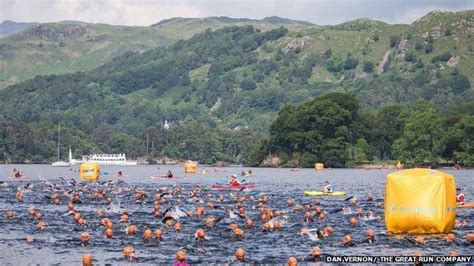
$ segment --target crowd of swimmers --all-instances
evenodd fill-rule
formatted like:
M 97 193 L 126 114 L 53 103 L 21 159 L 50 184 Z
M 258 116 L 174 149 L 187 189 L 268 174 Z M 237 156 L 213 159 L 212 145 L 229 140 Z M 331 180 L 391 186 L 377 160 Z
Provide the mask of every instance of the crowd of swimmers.
M 229 220 L 228 231 L 233 239 L 244 238 L 248 232 L 260 231 L 269 233 L 292 229 L 285 227 L 291 217 L 295 217 L 302 222 L 303 227 L 295 232 L 302 237 L 314 242 L 334 238 L 335 228 L 329 225 L 323 228 L 310 228 L 312 222 L 322 222 L 329 216 L 340 212 L 344 215 L 349 214 L 354 215 L 348 221 L 348 226 L 355 226 L 362 221 L 370 221 L 379 222 L 383 219 L 375 214 L 373 210 L 363 210 L 360 206 L 358 200 L 354 197 L 347 199 L 349 206 L 336 210 L 328 210 L 323 207 L 319 198 L 310 203 L 299 204 L 289 197 L 281 209 L 272 209 L 269 204 L 273 197 L 265 194 L 257 196 L 244 191 L 234 194 L 218 193 L 218 195 L 205 191 L 198 185 L 188 191 L 184 191 L 180 186 L 159 187 L 155 193 L 149 192 L 130 186 L 124 189 L 113 181 L 109 181 L 101 186 L 92 189 L 81 183 L 70 181 L 67 190 L 60 184 L 49 183 L 47 188 L 42 189 L 53 205 L 64 205 L 72 223 L 87 229 L 88 220 L 98 220 L 103 228 L 105 238 L 113 238 L 116 234 L 117 224 L 126 225 L 125 234 L 135 236 L 138 232 L 138 226 L 132 223 L 133 213 L 124 208 L 121 212 L 120 219 L 114 220 L 102 209 L 114 202 L 113 195 L 120 195 L 124 198 L 127 192 L 137 204 L 145 204 L 149 203 L 154 207 L 150 215 L 160 219 L 167 230 L 178 232 L 183 230 L 183 219 L 196 219 L 200 224 L 199 228 L 189 237 L 198 243 L 204 241 L 211 241 L 206 234 L 225 219 Z M 377 242 L 377 232 L 372 228 L 368 228 L 363 239 L 355 241 L 350 234 L 344 234 L 340 242 L 341 247 L 352 247 L 363 243 L 370 245 Z M 296 265 L 300 262 L 314 262 L 323 261 L 323 250 L 318 245 L 308 249 L 308 254 L 302 257 L 294 256 L 288 258 L 287 265 Z M 48 230 L 48 226 L 45 216 L 40 208 L 29 208 L 27 216 L 37 221 L 36 227 L 38 231 Z M 165 232 L 158 228 L 153 231 L 150 227 L 143 227 L 143 241 L 162 241 Z M 78 207 L 86 201 L 99 206 L 95 211 L 95 217 L 85 217 Z M 134 246 L 124 246 L 122 252 L 124 259 L 131 262 L 140 261 Z M 176 251 L 176 266 L 184 266 L 189 265 L 186 252 L 193 249 L 182 248 Z M 253 263 L 248 258 L 248 253 L 243 246 L 235 250 L 235 261 L 245 263 Z M 93 240 L 89 232 L 84 231 L 77 236 L 80 241 L 80 246 L 88 246 Z M 426 239 L 422 236 L 417 236 L 413 238 L 407 236 L 407 241 L 417 246 L 423 246 Z M 28 204 L 28 199 L 24 195 L 25 191 L 17 191 L 16 196 L 17 204 Z M 463 245 L 474 245 L 474 233 L 467 233 L 463 242 Z M 383 208 L 383 202 L 375 202 L 373 196 L 369 194 L 364 201 L 373 202 L 376 208 Z M 92 255 L 85 254 L 82 261 L 84 265 L 92 265 L 94 260 Z M 191 204 L 195 209 L 185 211 L 178 206 L 184 201 Z M 467 227 L 468 220 L 456 220 L 455 228 Z M 333 192 L 332 187 L 329 181 L 325 181 L 322 191 Z M 456 241 L 456 236 L 450 232 L 444 239 L 449 243 Z M 13 219 L 17 214 L 12 210 L 7 210 L 5 219 Z M 26 236 L 26 243 L 35 243 L 34 235 Z M 220 210 L 226 217 L 218 217 L 211 211 Z M 219 206 L 223 201 L 232 203 L 229 207 Z M 463 193 L 458 193 L 458 201 L 464 201 Z M 250 209 L 255 209 L 257 216 L 248 214 Z M 162 208 L 172 202 L 176 203 L 173 207 Z M 456 251 L 450 251 L 448 255 L 456 255 Z M 233 175 L 231 183 L 238 179 Z M 8 185 L 4 186 L 4 190 L 10 189 Z M 18 220 L 26 217 L 20 214 Z M 26 184 L 25 190 L 31 189 Z M 357 210 L 352 211 L 351 207 Z

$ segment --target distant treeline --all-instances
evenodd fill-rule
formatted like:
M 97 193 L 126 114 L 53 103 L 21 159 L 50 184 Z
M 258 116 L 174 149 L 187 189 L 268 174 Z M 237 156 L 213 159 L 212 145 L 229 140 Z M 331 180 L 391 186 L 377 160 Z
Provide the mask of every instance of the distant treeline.
M 277 156 L 284 162 L 291 162 L 303 167 L 312 167 L 315 162 L 323 162 L 326 166 L 341 167 L 375 160 L 397 160 L 414 165 L 420 165 L 448 161 L 468 165 L 474 165 L 474 107 L 472 103 L 452 110 L 442 112 L 425 100 L 420 100 L 413 104 L 411 108 L 405 109 L 398 105 L 388 105 L 381 108 L 375 113 L 364 111 L 359 107 L 358 99 L 350 95 L 339 93 L 333 93 L 316 98 L 297 107 L 287 106 L 280 111 L 277 119 L 271 126 L 269 136 L 263 140 L 256 152 L 252 156 L 251 161 L 254 165 L 258 165 L 268 156 Z

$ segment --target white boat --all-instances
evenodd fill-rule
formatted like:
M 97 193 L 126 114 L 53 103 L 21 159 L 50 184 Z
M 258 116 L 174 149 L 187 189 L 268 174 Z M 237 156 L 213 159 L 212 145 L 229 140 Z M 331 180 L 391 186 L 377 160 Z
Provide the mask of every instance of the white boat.
M 70 155 L 70 162 L 73 164 L 90 162 L 88 163 L 96 163 L 100 165 L 125 165 L 123 166 L 132 165 L 137 165 L 137 161 L 135 161 L 127 160 L 125 154 L 121 153 L 122 154 L 95 154 L 84 156 L 83 156 L 81 161 L 77 160 L 73 160 Z
M 60 128 L 60 124 L 58 127 L 58 142 L 57 155 L 58 161 L 52 163 L 52 166 L 55 167 L 68 167 L 72 164 L 69 162 L 65 162 L 60 160 Z

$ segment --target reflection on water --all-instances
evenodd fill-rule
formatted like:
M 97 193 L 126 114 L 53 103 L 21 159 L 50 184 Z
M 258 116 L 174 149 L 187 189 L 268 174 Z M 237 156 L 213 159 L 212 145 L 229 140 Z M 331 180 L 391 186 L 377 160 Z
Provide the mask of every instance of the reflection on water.
M 285 169 L 259 168 L 251 169 L 256 176 L 246 178 L 257 185 L 252 191 L 224 192 L 224 200 L 219 200 L 220 192 L 209 189 L 214 182 L 226 180 L 232 174 L 239 174 L 243 168 L 224 168 L 225 172 L 210 172 L 206 174 L 185 175 L 181 167 L 172 166 L 159 168 L 155 166 L 102 167 L 103 174 L 101 181 L 115 181 L 92 184 L 79 182 L 77 173 L 67 168 L 54 168 L 47 165 L 0 165 L 0 179 L 3 183 L 0 199 L 1 221 L 0 244 L 0 263 L 28 264 L 32 263 L 53 264 L 57 263 L 72 264 L 80 263 L 83 254 L 90 253 L 99 264 L 124 262 L 122 249 L 129 244 L 135 248 L 139 263 L 173 263 L 177 249 L 182 248 L 187 249 L 187 260 L 191 263 L 231 263 L 234 259 L 234 252 L 239 247 L 244 247 L 249 262 L 260 263 L 282 263 L 290 256 L 306 257 L 314 246 L 321 246 L 323 254 L 338 255 L 414 255 L 416 251 L 421 251 L 423 255 L 444 255 L 455 249 L 459 255 L 472 254 L 472 246 L 466 245 L 465 235 L 474 228 L 473 209 L 458 210 L 458 219 L 469 221 L 468 226 L 454 231 L 457 238 L 454 244 L 448 244 L 442 236 L 427 236 L 425 245 L 420 246 L 410 241 L 412 236 L 390 236 L 386 234 L 383 218 L 383 207 L 378 207 L 383 201 L 385 178 L 390 171 L 342 169 L 317 172 L 312 169 L 305 169 L 295 172 Z M 166 202 L 159 204 L 162 212 L 169 207 L 179 206 L 179 210 L 194 212 L 200 205 L 206 208 L 203 218 L 185 217 L 179 219 L 183 229 L 178 233 L 166 227 L 161 218 L 153 215 L 154 196 L 159 188 L 165 186 L 175 189 L 171 184 L 176 184 L 183 189 L 182 193 L 166 197 Z M 258 198 L 267 195 L 268 199 L 265 207 L 280 211 L 288 218 L 281 220 L 281 231 L 264 232 L 258 209 Z M 303 190 L 319 189 L 327 178 L 335 190 L 347 192 L 348 196 L 340 197 L 319 197 L 321 205 L 314 205 L 316 198 L 304 197 Z M 474 194 L 472 170 L 451 171 L 456 177 L 456 185 L 462 187 L 470 202 Z M 78 191 L 83 204 L 76 204 L 75 208 L 87 222 L 81 226 L 75 223 L 67 207 L 68 195 Z M 308 222 L 303 211 L 296 211 L 286 203 L 291 197 L 296 205 L 309 205 L 312 210 L 319 208 L 328 212 L 322 220 L 315 216 Z M 254 221 L 255 227 L 251 229 L 245 228 L 245 218 L 229 214 L 228 210 L 238 211 L 233 197 L 247 194 L 247 199 L 242 205 L 248 217 Z M 332 235 L 319 240 L 298 234 L 303 227 L 323 229 L 327 226 L 335 228 Z M 114 238 L 105 238 L 105 229 L 95 212 L 101 208 L 113 223 Z M 163 230 L 162 241 L 145 241 L 142 234 L 146 228 Z M 28 215 L 29 208 L 39 208 L 47 230 L 39 231 L 36 226 L 39 221 Z M 29 178 L 21 181 L 14 181 L 9 177 L 14 167 L 22 169 Z M 168 180 L 152 179 L 148 177 L 163 175 L 170 169 L 183 179 Z M 194 232 L 199 228 L 204 228 L 209 241 L 199 242 L 194 240 Z M 232 222 L 244 230 L 244 238 L 236 238 L 229 229 Z M 370 227 L 376 231 L 376 240 L 373 245 L 366 242 L 366 232 Z M 204 218 L 212 215 L 220 221 L 211 229 L 206 228 Z M 341 243 L 344 234 L 351 234 L 355 245 L 350 247 L 344 247 Z M 85 231 L 90 233 L 90 244 L 85 247 L 81 246 L 80 233 Z M 195 201 L 190 200 L 189 193 L 199 184 L 202 189 Z M 138 231 L 136 235 L 128 235 L 124 232 L 129 224 L 137 225 Z M 92 199 L 96 189 L 107 192 L 103 200 Z M 357 208 L 362 208 L 365 216 L 367 211 L 374 211 L 374 217 L 358 217 Z M 18 190 L 24 191 L 24 202 L 18 205 L 15 195 Z M 120 217 L 125 209 L 129 214 L 129 223 L 119 223 Z M 60 196 L 61 205 L 53 205 L 51 197 L 56 191 Z M 125 182 L 117 182 L 116 174 L 121 169 L 126 176 Z M 140 190 L 145 191 L 145 198 L 136 202 L 136 193 Z M 5 219 L 7 210 L 14 210 L 14 218 Z M 351 205 L 349 195 L 358 198 L 357 206 Z M 26 243 L 25 238 L 30 234 L 35 238 L 32 244 Z M 356 225 L 350 225 L 350 218 L 357 218 Z M 369 193 L 374 197 L 373 201 L 366 200 Z M 213 209 L 206 207 L 209 202 L 214 203 Z M 106 203 L 107 196 L 113 200 L 111 204 Z M 383 220 L 372 219 L 380 215 Z M 249 201 L 251 195 L 256 201 Z M 78 181 L 76 185 L 71 179 Z

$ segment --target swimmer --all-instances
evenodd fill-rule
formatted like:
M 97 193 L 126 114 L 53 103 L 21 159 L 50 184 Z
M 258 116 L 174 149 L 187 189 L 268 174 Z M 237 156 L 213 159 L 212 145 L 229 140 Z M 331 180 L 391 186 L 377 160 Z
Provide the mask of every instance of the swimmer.
M 290 257 L 287 262 L 287 265 L 290 266 L 296 266 L 298 265 L 297 260 L 295 257 Z
M 368 229 L 367 232 L 367 242 L 370 244 L 374 244 L 375 242 L 375 233 L 373 229 Z
M 321 249 L 317 246 L 311 250 L 311 254 L 310 254 L 306 257 L 302 259 L 302 261 L 309 262 L 321 262 L 322 260 L 321 253 Z
M 186 263 L 186 255 L 184 250 L 179 250 L 176 254 L 176 261 L 174 265 L 175 266 L 188 266 L 191 264 Z
M 320 237 L 322 240 L 324 236 L 323 235 L 319 230 L 320 229 L 310 229 L 306 227 L 305 227 L 303 228 L 302 228 L 299 234 L 302 236 L 308 236 L 309 239 L 314 242 L 317 241 L 319 241 Z M 316 233 L 313 233 L 314 232 Z
M 342 242 L 343 245 L 347 247 L 355 246 L 355 245 L 352 240 L 352 238 L 349 234 L 345 234 L 347 235 L 344 235 Z
M 454 243 L 455 239 L 455 235 L 452 233 L 448 233 L 450 234 L 446 235 L 446 237 L 445 237 L 448 243 Z
M 240 248 L 238 248 L 235 253 L 235 257 L 237 261 L 242 262 L 246 261 L 245 260 L 245 253 L 244 249 Z
M 126 259 L 131 262 L 136 262 L 137 260 L 135 256 L 135 252 L 134 248 L 130 246 L 126 246 L 123 250 L 123 254 Z
M 87 253 L 88 254 L 84 254 L 83 257 L 82 262 L 83 266 L 92 266 L 93 264 L 93 259 L 91 255 Z
M 194 234 L 196 240 L 199 241 L 203 241 L 208 239 L 204 238 L 206 237 L 205 231 L 203 229 L 199 229 L 195 232 L 195 236 Z

